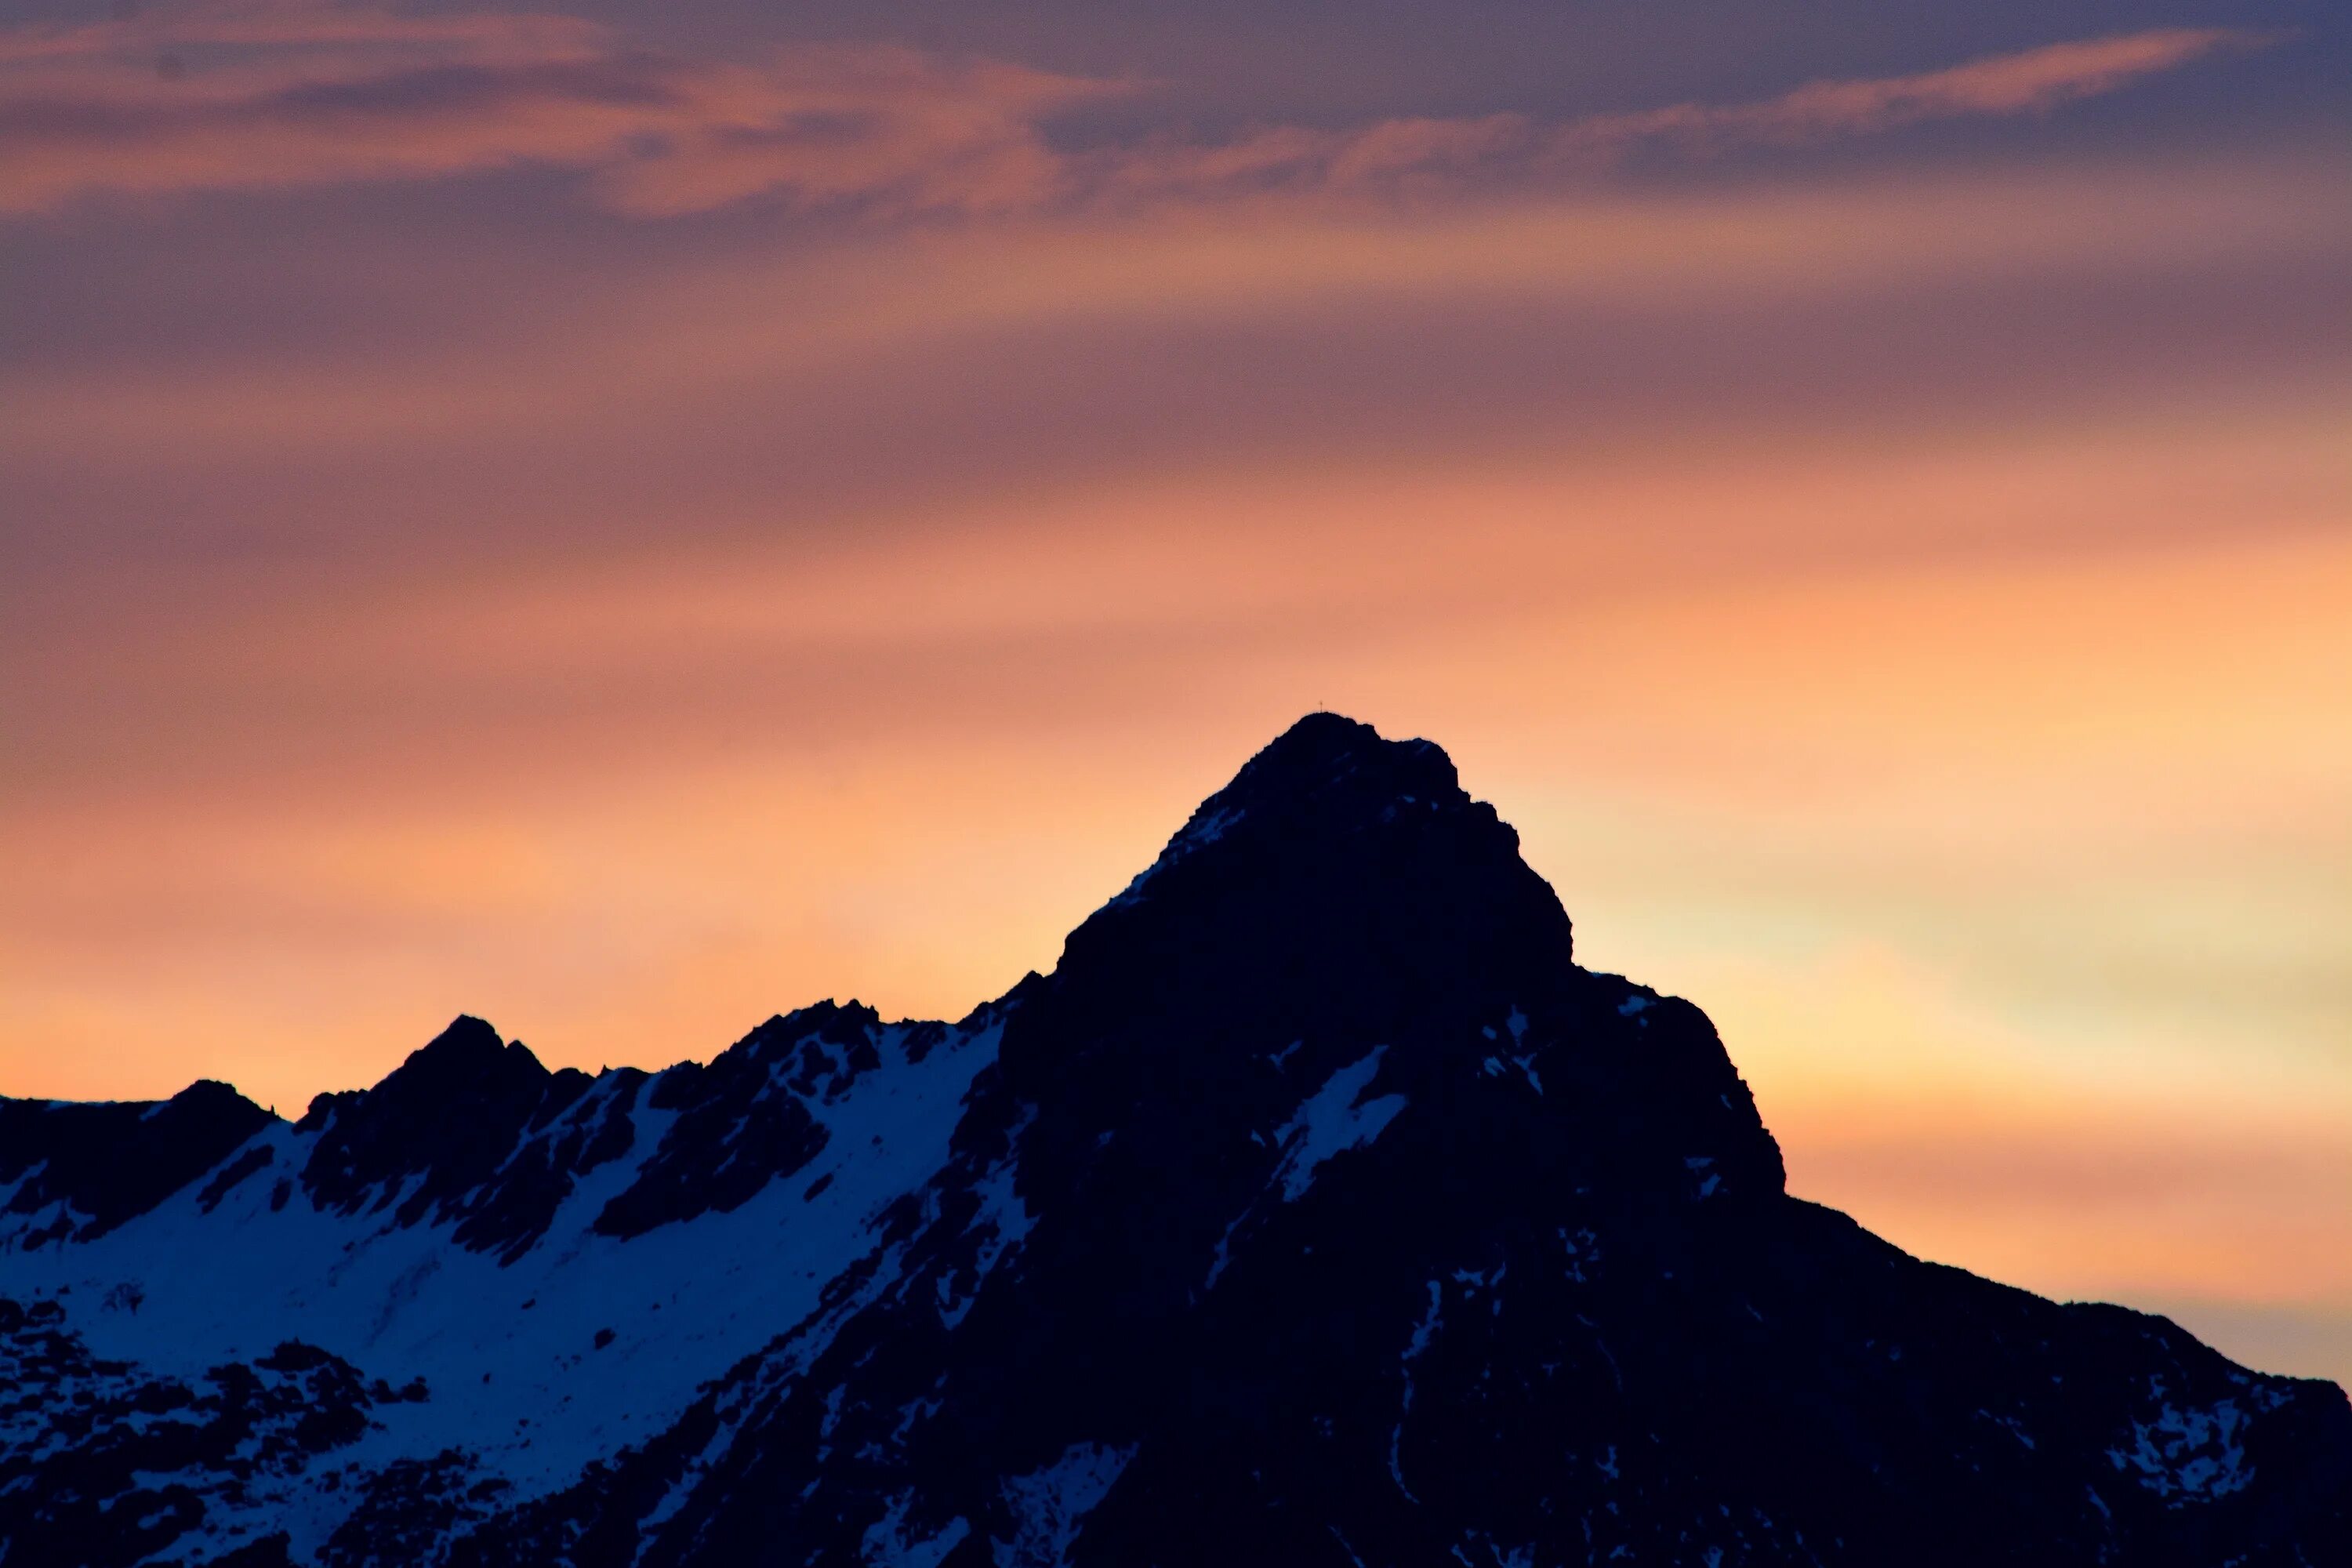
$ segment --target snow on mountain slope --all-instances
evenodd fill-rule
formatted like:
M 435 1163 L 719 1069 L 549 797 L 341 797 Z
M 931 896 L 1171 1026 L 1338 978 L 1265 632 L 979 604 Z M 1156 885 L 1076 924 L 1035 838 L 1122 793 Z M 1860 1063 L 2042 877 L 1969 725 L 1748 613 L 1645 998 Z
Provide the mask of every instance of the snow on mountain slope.
M 59 1201 L 26 1216 L 0 1250 L 0 1297 L 58 1309 L 91 1356 L 128 1363 L 144 1376 L 191 1383 L 222 1363 L 258 1363 L 287 1342 L 315 1346 L 400 1389 L 421 1378 L 426 1397 L 378 1405 L 362 1435 L 215 1517 L 207 1538 L 226 1544 L 285 1531 L 298 1554 L 324 1544 L 347 1485 L 388 1465 L 458 1451 L 511 1502 L 578 1480 L 584 1466 L 667 1426 L 702 1385 L 815 1309 L 827 1285 L 871 1247 L 877 1215 L 938 1168 L 971 1078 L 992 1060 L 1003 1018 L 985 1012 L 959 1027 L 859 1022 L 852 1042 L 871 1059 L 814 1079 L 808 1053 L 755 1037 L 742 1047 L 755 1068 L 730 1117 L 740 1125 L 758 1106 L 789 1100 L 824 1133 L 811 1158 L 751 1184 L 747 1199 L 726 1210 L 683 1202 L 684 1217 L 645 1225 L 624 1238 L 597 1225 L 665 1153 L 692 1164 L 674 1136 L 686 1111 L 662 1105 L 667 1075 L 602 1074 L 568 1108 L 574 1121 L 625 1117 L 627 1151 L 582 1172 L 537 1234 L 509 1257 L 457 1244 L 458 1222 L 408 1208 L 433 1173 L 413 1171 L 368 1192 L 350 1214 L 317 1204 L 299 1180 L 322 1129 L 273 1121 L 162 1203 L 86 1242 L 32 1244 L 56 1228 Z M 546 1128 L 524 1131 L 489 1173 L 507 1173 L 548 1140 Z M 794 1048 L 809 1045 L 798 1014 L 765 1030 Z M 737 1159 L 721 1151 L 714 1175 L 758 1158 L 748 1149 Z M 249 1172 L 220 1191 L 209 1177 Z

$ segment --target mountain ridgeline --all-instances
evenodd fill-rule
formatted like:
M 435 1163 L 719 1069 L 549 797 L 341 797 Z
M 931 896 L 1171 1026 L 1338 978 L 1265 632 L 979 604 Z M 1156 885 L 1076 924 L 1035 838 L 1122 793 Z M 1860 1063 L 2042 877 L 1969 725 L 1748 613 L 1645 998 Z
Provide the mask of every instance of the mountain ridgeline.
M 2336 1385 L 2241 1369 L 2165 1320 L 2105 1305 L 2063 1305 L 1906 1256 L 1838 1214 L 1788 1195 L 1779 1150 L 1709 1023 L 1694 1005 L 1574 963 L 1567 913 L 1437 747 L 1318 713 L 1279 737 L 1196 812 L 1152 866 L 1069 936 L 1059 965 L 957 1023 L 896 1023 L 831 1003 L 771 1020 L 704 1066 L 555 1073 L 478 1019 L 461 1019 L 373 1089 L 322 1097 L 290 1125 L 211 1082 L 156 1105 L 0 1104 L 0 1562 L 64 1564 L 366 1565 L 1110 1565 L 1991 1564 L 2304 1565 L 2352 1562 L 2352 1409 Z

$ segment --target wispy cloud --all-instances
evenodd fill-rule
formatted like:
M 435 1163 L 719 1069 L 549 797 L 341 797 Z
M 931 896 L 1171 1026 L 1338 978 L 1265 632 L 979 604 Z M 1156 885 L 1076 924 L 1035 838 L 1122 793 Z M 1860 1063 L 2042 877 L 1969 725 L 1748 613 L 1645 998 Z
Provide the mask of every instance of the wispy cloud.
M 1645 136 L 1668 136 L 1697 142 L 1714 141 L 1801 142 L 1841 134 L 1877 132 L 1935 120 L 2038 112 L 2116 89 L 2144 77 L 2165 72 L 2225 49 L 2256 47 L 2272 41 L 2271 35 L 2220 28 L 2167 28 L 2055 45 L 1996 56 L 1935 71 L 1884 79 L 1818 81 L 1763 101 L 1718 108 L 1688 103 L 1654 111 L 1598 118 L 1570 128 L 1564 141 L 1606 144 Z
M 1540 175 L 1603 165 L 1645 144 L 1700 156 L 1743 145 L 1800 145 L 1943 120 L 2036 113 L 2106 92 L 2225 50 L 2259 47 L 2269 36 L 2239 30 L 2170 28 L 2048 46 L 1924 73 L 1887 78 L 1816 81 L 1765 100 L 1725 105 L 1685 102 L 1651 110 L 1549 122 L 1512 113 L 1471 119 L 1405 119 L 1337 132 L 1276 128 L 1225 145 L 1122 149 L 1101 174 L 1108 186 L 1185 191 L 1250 184 L 1356 188 L 1416 180 Z
M 579 171 L 604 205 L 646 216 L 707 210 L 756 196 L 885 214 L 933 211 L 981 214 L 1272 192 L 1332 193 L 1538 180 L 1596 167 L 1647 144 L 1699 156 L 1738 144 L 1799 144 L 1939 120 L 2040 112 L 2263 39 L 2242 30 L 2171 28 L 2046 47 L 1906 77 L 1815 82 L 1758 102 L 1689 104 L 1558 121 L 1520 115 L 1387 121 L 1338 130 L 1275 125 L 1214 142 L 1157 135 L 1077 150 L 1055 143 L 1050 129 L 1075 108 L 1139 91 L 1139 84 L 872 46 L 794 47 L 745 64 L 654 53 L 598 25 L 543 14 L 426 17 L 302 0 L 196 6 L 78 28 L 25 27 L 0 34 L 0 212 L 40 212 L 88 195 L 131 196 L 431 179 L 533 165 Z
M 0 210 L 41 210 L 82 195 L 274 189 L 449 176 L 532 164 L 588 171 L 604 202 L 629 212 L 664 213 L 708 208 L 771 190 L 803 202 L 852 201 L 873 206 L 982 210 L 1037 205 L 1054 192 L 1058 166 L 1038 127 L 1051 113 L 1113 89 L 1109 86 L 997 63 L 948 61 L 890 47 L 803 47 L 750 65 L 681 58 L 636 48 L 608 30 L 555 16 L 519 16 L 429 21 L 339 6 L 287 4 L 184 13 L 172 20 L 0 35 Z

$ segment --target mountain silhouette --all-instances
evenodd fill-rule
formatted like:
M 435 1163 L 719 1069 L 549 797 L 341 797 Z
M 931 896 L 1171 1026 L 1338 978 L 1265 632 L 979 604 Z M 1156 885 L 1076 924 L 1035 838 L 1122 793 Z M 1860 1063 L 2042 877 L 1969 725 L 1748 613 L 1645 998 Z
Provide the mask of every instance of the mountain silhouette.
M 891 1023 L 853 1002 L 773 1017 L 704 1066 L 555 1073 L 479 1019 L 461 1018 L 373 1089 L 322 1097 L 290 1125 L 211 1083 L 156 1106 L 0 1105 L 0 1562 L 261 1565 L 1316 1564 L 2317 1564 L 2352 1562 L 2352 1409 L 2337 1386 L 2239 1368 L 2166 1320 L 2105 1305 L 2063 1305 L 1914 1258 L 1786 1190 L 1780 1152 L 1707 1018 L 1690 1004 L 1575 964 L 1567 912 L 1438 747 L 1318 713 L 1287 730 L 1196 811 L 1150 867 L 1068 936 L 1059 964 L 957 1023 Z

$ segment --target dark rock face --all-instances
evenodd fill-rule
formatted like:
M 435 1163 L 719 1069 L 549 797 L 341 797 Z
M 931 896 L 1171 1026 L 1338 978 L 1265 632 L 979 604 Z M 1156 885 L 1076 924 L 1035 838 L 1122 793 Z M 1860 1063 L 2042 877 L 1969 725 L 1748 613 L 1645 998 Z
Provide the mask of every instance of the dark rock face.
M 2346 1548 L 2352 1427 L 2340 1390 L 2237 1370 L 2163 1321 L 2107 1308 L 2066 1308 L 1901 1255 L 1838 1215 L 1785 1196 L 1779 1153 L 1707 1022 L 1695 1008 L 1571 964 L 1568 921 L 1491 811 L 1463 796 L 1442 753 L 1321 715 L 1286 734 L 1198 813 L 1150 873 L 1074 934 L 1055 976 L 1029 986 L 941 1175 L 835 1316 L 803 1326 L 704 1406 L 722 1456 L 698 1478 L 658 1445 L 565 1504 L 592 1519 L 578 1562 L 732 1563 L 781 1541 L 807 1561 L 1398 1563 L 1675 1563 L 2315 1562 Z M 690 1483 L 691 1500 L 658 1531 L 633 1527 L 647 1498 Z
M 599 1233 L 625 1238 L 713 1211 L 730 1212 L 764 1190 L 771 1181 L 799 1172 L 824 1148 L 827 1134 L 810 1110 L 810 1103 L 836 1097 L 880 1060 L 876 1042 L 884 1026 L 873 1010 L 854 1003 L 845 1008 L 830 1002 L 771 1019 L 704 1068 L 688 1063 L 671 1069 L 657 1080 L 649 1102 L 656 1109 L 679 1112 L 672 1131 L 627 1190 L 611 1200 L 594 1222 Z M 790 1093 L 771 1092 L 779 1081 Z
M 0 1184 L 17 1184 L 5 1212 L 27 1216 L 63 1204 L 48 1226 L 26 1237 L 26 1244 L 94 1238 L 156 1205 L 205 1173 L 272 1120 L 267 1112 L 224 1084 L 203 1079 L 164 1102 L 74 1103 L 0 1099 Z
M 721 1367 L 650 1436 L 603 1454 L 567 1486 L 520 1490 L 459 1448 L 409 1451 L 354 1481 L 330 1530 L 237 1546 L 316 1563 L 837 1564 L 2311 1564 L 2352 1562 L 2352 1410 L 2337 1387 L 2239 1369 L 2164 1320 L 2105 1306 L 2063 1306 L 1903 1255 L 1840 1215 L 1787 1195 L 1779 1151 L 1709 1023 L 1696 1007 L 1573 963 L 1568 917 L 1491 809 L 1466 797 L 1442 751 L 1319 714 L 1288 731 L 1197 812 L 1150 871 L 1071 935 L 1060 964 L 985 1012 L 996 1055 L 972 1079 L 941 1162 L 884 1196 L 811 1309 L 780 1316 L 764 1348 Z M 772 1247 L 861 1168 L 829 1117 L 853 1092 L 958 1035 L 828 1004 L 767 1023 L 707 1067 L 570 1084 L 466 1020 L 375 1089 L 314 1107 L 305 1183 L 320 1209 L 450 1226 L 450 1245 L 535 1258 L 562 1194 L 632 1147 L 633 1116 L 665 1129 L 593 1220 L 618 1270 L 656 1233 L 745 1214 L 779 1214 Z M 745 1259 L 698 1257 L 680 1287 L 709 1286 Z M 261 1181 L 268 1163 L 224 1159 L 211 1185 Z M 598 1328 L 589 1356 L 602 1367 L 635 1342 Z
M 488 1023 L 462 1016 L 373 1089 L 320 1096 L 297 1128 L 317 1135 L 300 1180 L 315 1204 L 347 1214 L 390 1205 L 397 1194 L 396 1222 L 412 1226 L 430 1215 L 459 1220 L 457 1241 L 480 1250 L 527 1247 L 570 1189 L 576 1173 L 627 1152 L 626 1100 L 639 1074 L 597 1105 L 604 1115 L 587 1126 L 568 1117 L 594 1080 L 573 1068 L 551 1074 L 521 1042 L 504 1043 Z M 530 1156 L 515 1160 L 518 1143 L 528 1139 L 540 1145 Z

